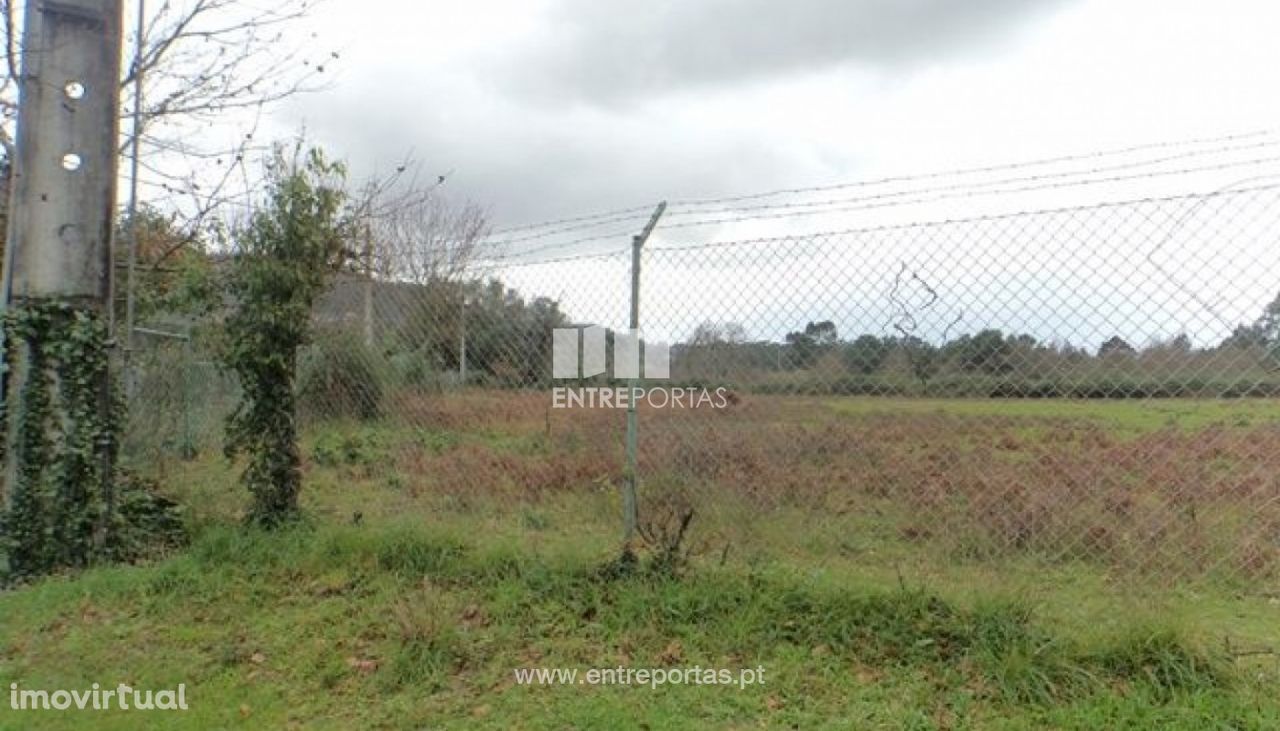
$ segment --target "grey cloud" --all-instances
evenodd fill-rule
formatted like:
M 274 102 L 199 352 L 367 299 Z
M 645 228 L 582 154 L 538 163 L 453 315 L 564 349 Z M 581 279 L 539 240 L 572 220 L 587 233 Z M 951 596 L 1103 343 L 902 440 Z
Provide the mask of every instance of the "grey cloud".
M 1001 36 L 1031 16 L 1059 5 L 1064 0 L 653 0 L 649 2 L 603 2 L 599 0 L 561 0 L 548 31 L 536 43 L 502 59 L 512 89 L 541 96 L 603 101 L 631 94 L 746 82 L 789 73 L 817 70 L 850 62 L 880 67 L 928 63 L 960 49 Z
M 407 88 L 407 82 L 384 76 L 355 81 L 346 87 L 346 104 L 335 106 L 318 97 L 305 100 L 293 111 L 306 121 L 308 133 L 354 163 L 353 175 L 368 174 L 375 163 L 385 171 L 412 149 L 428 174 L 455 170 L 445 189 L 450 195 L 471 199 L 489 207 L 497 225 L 555 218 L 594 210 L 636 205 L 670 196 L 699 196 L 761 187 L 766 181 L 796 177 L 819 178 L 828 171 L 811 168 L 822 163 L 796 162 L 780 149 L 744 133 L 717 127 L 706 130 L 662 128 L 652 120 L 584 109 L 547 109 L 500 97 L 468 83 L 415 80 L 414 95 L 372 117 L 365 112 L 394 90 Z
M 943 52 L 1005 34 L 1019 22 L 1064 0 L 658 0 L 642 3 L 609 0 L 559 0 L 540 32 L 531 32 L 483 57 L 470 56 L 443 67 L 422 68 L 405 61 L 355 69 L 343 80 L 339 104 L 331 94 L 304 98 L 291 110 L 317 138 L 362 168 L 375 159 L 386 169 L 412 147 L 431 173 L 456 170 L 447 190 L 490 206 L 499 225 L 578 214 L 585 211 L 635 205 L 665 197 L 697 197 L 773 187 L 780 181 L 819 181 L 846 174 L 857 161 L 833 158 L 819 143 L 775 136 L 732 117 L 698 119 L 698 92 L 790 73 L 817 72 L 853 61 L 884 65 L 924 63 Z M 617 101 L 648 91 L 691 93 L 628 109 Z

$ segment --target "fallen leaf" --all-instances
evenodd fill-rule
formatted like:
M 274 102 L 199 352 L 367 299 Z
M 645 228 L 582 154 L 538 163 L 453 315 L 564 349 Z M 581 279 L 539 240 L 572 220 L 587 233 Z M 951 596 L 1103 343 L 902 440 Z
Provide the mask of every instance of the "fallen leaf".
M 366 674 L 374 672 L 378 667 L 378 661 L 371 659 L 365 659 L 354 657 L 347 657 L 347 665 L 353 669 Z
M 683 658 L 683 649 L 681 643 L 677 640 L 672 640 L 665 649 L 659 656 L 659 662 L 669 665 L 679 663 Z

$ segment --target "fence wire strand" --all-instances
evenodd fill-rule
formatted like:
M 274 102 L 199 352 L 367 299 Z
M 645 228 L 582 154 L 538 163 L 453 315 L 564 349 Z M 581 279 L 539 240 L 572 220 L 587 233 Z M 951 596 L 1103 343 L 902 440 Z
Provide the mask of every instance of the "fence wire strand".
M 951 562 L 982 559 L 1093 567 L 1108 574 L 1171 580 L 1217 575 L 1275 584 L 1280 565 L 1280 185 L 1255 182 L 1192 195 L 1160 195 L 1121 202 L 730 241 L 659 242 L 642 253 L 642 325 L 645 347 L 670 350 L 669 378 L 641 380 L 645 389 L 711 394 L 715 404 L 686 408 L 641 401 L 639 455 L 641 534 L 657 544 L 691 512 L 698 549 L 745 555 L 787 543 L 803 554 L 816 541 L 871 562 L 914 554 Z M 607 373 L 563 382 L 551 379 L 553 329 L 600 326 L 612 337 L 627 330 L 632 262 L 623 237 L 607 253 L 538 260 L 492 256 L 451 277 L 412 282 L 341 275 L 314 309 L 315 339 L 300 359 L 299 388 L 307 464 L 351 471 L 400 496 L 448 498 L 450 506 L 514 505 L 535 532 L 537 506 L 552 498 L 615 499 L 624 479 L 624 412 L 615 408 L 554 408 L 553 388 L 617 388 L 625 384 Z M 234 385 L 199 347 L 153 338 L 144 340 L 128 451 L 139 461 L 190 458 L 218 450 L 220 424 L 235 401 Z M 552 221 L 552 232 L 611 220 L 606 215 Z

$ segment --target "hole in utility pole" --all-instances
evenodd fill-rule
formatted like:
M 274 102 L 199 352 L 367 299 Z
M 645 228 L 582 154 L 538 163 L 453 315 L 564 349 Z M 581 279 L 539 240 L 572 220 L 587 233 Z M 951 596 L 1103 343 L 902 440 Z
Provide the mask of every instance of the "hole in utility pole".
M 81 83 L 73 80 L 67 82 L 64 86 L 64 93 L 69 99 L 76 100 L 80 100 L 85 96 L 86 90 L 85 86 Z
M 68 171 L 77 171 L 81 166 L 83 161 L 79 155 L 74 153 L 67 153 L 62 158 L 61 164 L 64 169 Z

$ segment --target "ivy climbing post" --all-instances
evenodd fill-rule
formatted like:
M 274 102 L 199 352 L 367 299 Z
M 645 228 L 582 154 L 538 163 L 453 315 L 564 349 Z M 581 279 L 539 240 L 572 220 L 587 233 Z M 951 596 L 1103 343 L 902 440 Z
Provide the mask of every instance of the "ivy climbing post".
M 3 378 L 1 382 L 4 469 L 0 486 L 0 556 L 6 557 L 0 571 L 17 576 L 40 574 L 58 567 L 86 565 L 107 546 L 114 513 L 114 481 L 119 411 L 110 375 L 111 236 L 115 202 L 122 0 L 61 0 L 55 3 L 30 0 L 25 7 L 16 151 L 3 274 Z
M 319 149 L 304 149 L 301 142 L 291 150 L 277 145 L 267 165 L 267 195 L 235 236 L 235 248 L 227 290 L 236 304 L 226 321 L 222 360 L 240 381 L 242 398 L 227 422 L 227 456 L 247 458 L 242 480 L 252 496 L 246 518 L 251 524 L 271 528 L 292 522 L 299 515 L 298 498 L 301 482 L 295 381 L 299 348 L 310 341 L 312 306 L 332 273 L 343 263 L 348 225 L 344 221 L 343 165 L 328 161 Z

